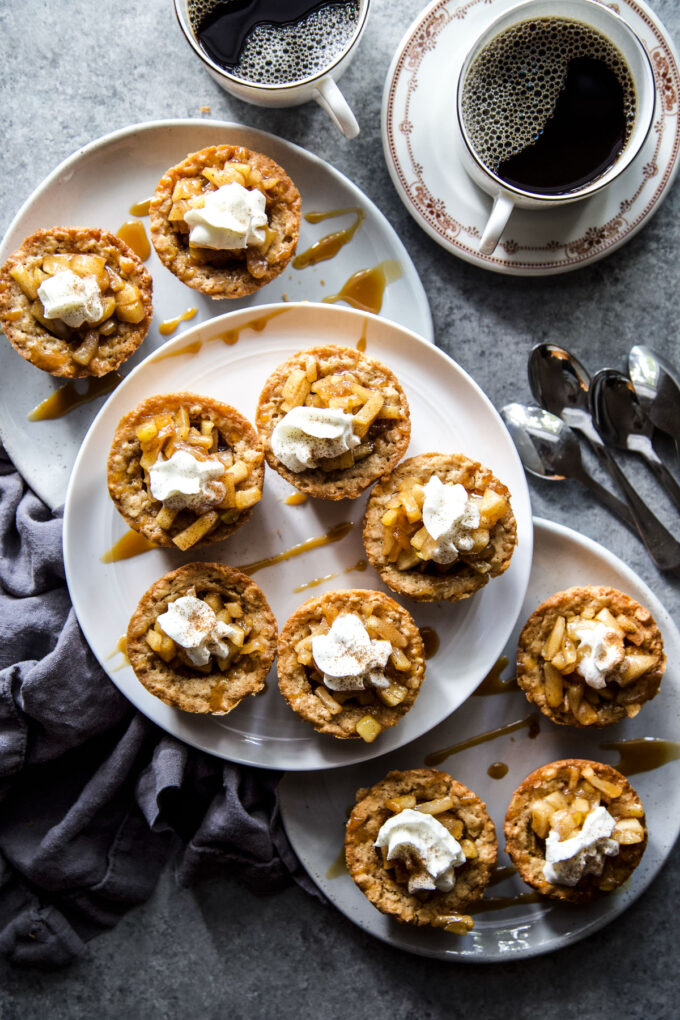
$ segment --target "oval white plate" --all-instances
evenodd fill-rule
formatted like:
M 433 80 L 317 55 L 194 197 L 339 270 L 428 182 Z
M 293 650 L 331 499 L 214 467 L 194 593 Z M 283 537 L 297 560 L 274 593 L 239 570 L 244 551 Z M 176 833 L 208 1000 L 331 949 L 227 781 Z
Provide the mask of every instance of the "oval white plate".
M 190 341 L 202 341 L 200 352 L 160 359 L 153 355 L 133 372 L 110 397 L 86 437 L 75 466 L 67 496 L 64 525 L 64 555 L 68 585 L 79 622 L 94 653 L 124 694 L 147 716 L 181 739 L 227 759 L 273 768 L 318 769 L 365 760 L 402 745 L 436 725 L 465 699 L 499 654 L 515 622 L 528 582 L 532 544 L 532 521 L 526 480 L 516 450 L 496 411 L 471 378 L 437 348 L 385 319 L 330 305 L 290 304 L 234 312 L 190 330 L 164 348 L 162 354 L 182 350 Z M 277 554 L 346 520 L 356 527 L 343 540 L 255 573 L 280 625 L 308 597 L 333 588 L 378 588 L 385 590 L 374 571 L 346 572 L 364 556 L 360 528 L 367 497 L 338 503 L 311 501 L 296 507 L 283 502 L 293 489 L 274 472 L 267 470 L 264 495 L 250 522 L 225 542 L 185 554 L 172 550 L 158 550 L 106 566 L 99 558 L 128 530 L 109 499 L 106 482 L 106 462 L 114 431 L 121 416 L 149 394 L 186 390 L 204 393 L 234 405 L 252 422 L 261 386 L 272 370 L 295 351 L 323 342 L 352 346 L 365 335 L 368 353 L 385 362 L 401 380 L 409 400 L 412 423 L 411 455 L 437 449 L 462 451 L 492 468 L 511 490 L 520 541 L 508 571 L 473 598 L 455 606 L 440 604 L 412 607 L 417 624 L 434 626 L 441 635 L 442 652 L 430 665 L 418 702 L 399 725 L 385 732 L 372 744 L 323 736 L 301 721 L 282 699 L 272 670 L 265 695 L 248 699 L 226 717 L 197 717 L 168 707 L 143 689 L 129 666 L 119 669 L 121 658 L 112 654 L 142 593 L 165 572 L 192 559 L 217 560 L 238 566 Z M 238 344 L 226 347 L 218 338 L 227 328 L 240 331 Z M 297 585 L 333 574 L 324 584 L 296 594 Z
M 150 197 L 164 171 L 190 153 L 212 144 L 240 143 L 271 156 L 287 170 L 302 195 L 302 213 L 362 207 L 366 215 L 363 225 L 334 259 L 297 271 L 290 266 L 279 278 L 246 299 L 217 302 L 186 287 L 163 266 L 153 250 L 147 262 L 154 281 L 154 319 L 141 349 L 122 368 L 123 375 L 167 340 L 158 333 L 158 325 L 192 307 L 197 309 L 192 325 L 232 310 L 285 299 L 318 301 L 337 292 L 353 273 L 392 258 L 399 262 L 404 274 L 386 288 L 381 314 L 433 341 L 432 320 L 425 292 L 408 253 L 384 215 L 356 186 L 327 163 L 303 149 L 276 136 L 238 124 L 215 121 L 170 120 L 138 124 L 106 136 L 77 151 L 53 171 L 24 204 L 10 226 L 0 246 L 0 265 L 22 242 L 24 238 L 38 228 L 56 225 L 98 226 L 115 232 L 130 218 L 129 206 Z M 29 422 L 26 415 L 66 381 L 55 379 L 23 360 L 3 338 L 0 342 L 0 376 L 4 379 L 0 396 L 0 435 L 13 461 L 34 490 L 52 509 L 62 504 L 79 446 L 104 398 L 89 403 L 58 420 Z M 354 219 L 349 215 L 311 224 L 302 219 L 298 249 L 300 253 L 329 232 L 348 227 Z M 148 232 L 148 217 L 142 219 Z
M 493 696 L 470 698 L 453 716 L 418 741 L 377 762 L 335 772 L 285 776 L 279 788 L 282 815 L 291 843 L 310 876 L 338 909 L 367 932 L 395 946 L 420 955 L 455 961 L 491 962 L 544 953 L 577 941 L 615 919 L 645 890 L 663 864 L 680 831 L 680 760 L 630 778 L 645 806 L 650 837 L 643 859 L 629 882 L 616 893 L 593 904 L 573 907 L 546 900 L 476 915 L 474 931 L 464 939 L 431 929 L 416 929 L 384 916 L 363 896 L 346 871 L 334 878 L 328 876 L 341 851 L 348 808 L 354 804 L 356 789 L 379 781 L 390 769 L 423 768 L 426 756 L 476 735 L 529 716 L 532 710 L 521 691 Z M 603 547 L 569 529 L 538 518 L 534 520 L 535 549 L 531 574 L 524 605 L 504 653 L 513 664 L 519 629 L 536 606 L 556 591 L 577 584 L 604 584 L 621 589 L 649 607 L 662 631 L 669 661 L 660 694 L 634 719 L 594 733 L 555 726 L 541 715 L 539 736 L 529 740 L 527 728 L 455 754 L 438 766 L 475 791 L 486 803 L 499 835 L 499 866 L 510 864 L 503 850 L 503 822 L 511 794 L 528 773 L 543 764 L 570 756 L 603 761 L 616 766 L 619 752 L 600 750 L 600 743 L 645 736 L 677 740 L 677 721 L 680 710 L 680 635 L 668 614 L 647 586 L 623 563 Z M 491 888 L 487 895 L 513 897 L 529 889 L 516 875 Z M 507 775 L 498 782 L 488 777 L 487 768 L 498 759 L 510 766 Z
M 491 210 L 492 199 L 470 180 L 460 160 L 455 108 L 458 74 L 471 42 L 505 10 L 516 4 L 515 0 L 434 0 L 411 25 L 398 47 L 386 79 L 382 109 L 382 133 L 385 158 L 392 180 L 406 207 L 419 225 L 444 248 L 472 263 L 504 274 L 541 276 L 573 270 L 606 256 L 631 238 L 660 205 L 677 173 L 680 147 L 680 76 L 676 51 L 661 22 L 642 0 L 619 0 L 615 8 L 640 37 L 650 56 L 657 84 L 657 100 L 653 129 L 635 161 L 613 184 L 591 199 L 547 211 L 515 210 L 498 246 L 492 256 L 479 253 L 480 236 Z

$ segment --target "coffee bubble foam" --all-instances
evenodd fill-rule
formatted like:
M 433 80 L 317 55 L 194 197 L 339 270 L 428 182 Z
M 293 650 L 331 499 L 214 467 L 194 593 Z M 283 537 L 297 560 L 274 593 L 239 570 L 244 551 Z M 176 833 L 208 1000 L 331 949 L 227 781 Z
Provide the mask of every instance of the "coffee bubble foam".
M 502 32 L 483 48 L 473 62 L 464 82 L 461 107 L 464 124 L 472 146 L 486 167 L 496 174 L 504 161 L 537 141 L 552 115 L 566 80 L 569 62 L 577 58 L 588 57 L 605 62 L 617 78 L 623 90 L 624 108 L 629 134 L 635 118 L 635 92 L 629 68 L 619 50 L 595 29 L 579 22 L 557 18 L 546 18 L 523 22 Z
M 359 0 L 347 0 L 347 2 L 337 2 L 312 12 L 299 22 L 286 25 L 261 24 L 252 29 L 245 40 L 238 63 L 227 68 L 230 74 L 247 82 L 269 85 L 286 84 L 317 75 L 332 65 L 352 39 L 356 31 L 360 10 Z M 189 18 L 195 34 L 207 16 L 220 7 L 227 9 L 229 5 L 225 0 L 192 0 L 188 5 Z

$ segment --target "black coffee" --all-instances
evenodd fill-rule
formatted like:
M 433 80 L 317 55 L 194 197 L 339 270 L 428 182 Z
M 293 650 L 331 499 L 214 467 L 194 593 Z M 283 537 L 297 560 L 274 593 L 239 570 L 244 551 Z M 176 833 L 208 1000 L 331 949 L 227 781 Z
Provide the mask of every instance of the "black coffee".
M 616 162 L 628 139 L 635 119 L 636 99 L 631 73 L 620 51 L 599 32 L 579 22 L 555 17 L 523 22 L 497 35 L 476 57 L 465 80 L 462 101 L 463 118 L 470 141 L 484 164 L 501 179 L 523 190 L 541 194 L 569 193 L 595 180 Z
M 188 12 L 192 27 L 202 49 L 214 62 L 234 76 L 248 82 L 266 85 L 285 84 L 317 75 L 331 65 L 353 38 L 357 26 L 360 10 L 359 0 L 235 0 L 188 0 Z

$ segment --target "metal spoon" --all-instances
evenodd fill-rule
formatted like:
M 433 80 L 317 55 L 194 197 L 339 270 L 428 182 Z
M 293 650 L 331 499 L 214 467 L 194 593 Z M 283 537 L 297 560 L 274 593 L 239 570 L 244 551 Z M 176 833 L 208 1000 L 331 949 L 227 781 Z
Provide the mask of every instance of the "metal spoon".
M 525 469 L 536 476 L 555 481 L 570 479 L 579 481 L 593 491 L 597 497 L 633 531 L 637 530 L 628 507 L 605 488 L 583 468 L 578 439 L 574 433 L 559 417 L 538 407 L 512 403 L 502 408 L 501 414 L 519 453 Z
M 631 349 L 628 360 L 629 374 L 639 401 L 654 426 L 671 436 L 676 443 L 676 447 L 680 447 L 680 382 L 671 367 L 662 356 L 643 345 L 637 345 Z
M 595 426 L 607 445 L 624 450 L 628 450 L 639 453 L 647 462 L 659 481 L 665 488 L 676 506 L 680 509 L 680 487 L 657 455 L 652 444 L 653 425 L 640 406 L 633 384 L 627 376 L 613 369 L 602 369 L 591 380 L 591 401 Z
M 557 345 L 539 344 L 534 347 L 529 358 L 529 379 L 532 391 L 541 405 L 560 417 L 571 427 L 582 433 L 588 440 L 601 463 L 623 492 L 639 535 L 653 560 L 660 569 L 674 569 L 680 566 L 680 545 L 640 498 L 605 446 L 592 421 L 589 397 L 590 378 L 588 372 L 575 356 Z

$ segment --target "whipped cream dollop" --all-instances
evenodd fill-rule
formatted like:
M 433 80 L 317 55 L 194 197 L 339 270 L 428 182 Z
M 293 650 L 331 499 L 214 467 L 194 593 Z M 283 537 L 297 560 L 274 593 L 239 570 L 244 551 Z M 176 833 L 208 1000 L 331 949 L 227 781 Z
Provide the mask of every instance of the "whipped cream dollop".
M 457 561 L 460 552 L 470 552 L 475 541 L 470 533 L 480 526 L 480 514 L 478 504 L 470 499 L 464 486 L 460 483 L 452 484 L 443 484 L 437 475 L 432 475 L 425 486 L 425 498 L 422 510 L 423 523 L 428 533 L 436 543 L 432 558 L 436 563 L 447 564 Z
M 550 883 L 570 886 L 575 886 L 583 876 L 590 874 L 600 875 L 603 869 L 605 857 L 618 855 L 619 849 L 619 842 L 610 838 L 616 822 L 604 806 L 600 805 L 592 810 L 586 817 L 580 830 L 570 838 L 561 841 L 557 830 L 551 829 L 546 839 L 544 877 Z
M 312 640 L 312 655 L 317 668 L 323 673 L 325 686 L 334 691 L 366 690 L 369 686 L 385 688 L 390 686 L 390 681 L 385 676 L 383 670 L 392 651 L 391 642 L 383 640 L 371 639 L 360 618 L 354 614 L 344 614 L 335 618 L 328 633 L 324 635 L 315 635 Z
M 569 635 L 577 644 L 576 649 L 578 662 L 577 670 L 591 688 L 600 689 L 605 688 L 607 674 L 622 662 L 624 657 L 624 647 L 621 633 L 599 620 L 579 619 L 569 622 L 568 629 Z
M 276 426 L 271 436 L 271 448 L 277 459 L 293 472 L 300 472 L 318 467 L 319 460 L 339 456 L 359 445 L 360 439 L 353 433 L 353 416 L 339 409 L 310 407 L 301 405 L 290 410 Z
M 378 847 L 387 847 L 387 860 L 400 859 L 409 871 L 408 889 L 411 894 L 419 890 L 437 890 L 445 892 L 451 891 L 455 884 L 455 867 L 462 865 L 466 859 L 459 843 L 435 816 L 410 809 L 404 809 L 387 820 L 380 829 L 374 845 Z
M 38 296 L 43 306 L 45 317 L 49 319 L 59 319 L 71 328 L 78 328 L 85 323 L 92 324 L 100 320 L 104 312 L 100 291 L 96 277 L 91 275 L 79 276 L 68 268 L 46 278 L 38 289 Z
M 207 603 L 194 596 L 182 596 L 173 602 L 169 603 L 167 611 L 159 616 L 157 622 L 167 636 L 183 649 L 191 663 L 197 666 L 207 665 L 212 654 L 221 658 L 230 656 L 230 647 L 224 640 L 241 634 L 234 626 L 218 620 L 215 613 Z
M 170 509 L 178 510 L 188 508 L 196 510 L 220 503 L 225 495 L 225 488 L 223 483 L 216 481 L 225 474 L 225 466 L 220 460 L 214 459 L 201 460 L 193 456 L 187 450 L 178 450 L 168 459 L 164 461 L 160 455 L 149 471 L 149 487 L 153 497 L 161 501 Z
M 190 228 L 189 243 L 194 246 L 220 250 L 242 250 L 249 245 L 256 246 L 264 243 L 266 236 L 267 217 L 265 209 L 265 196 L 257 189 L 247 189 L 236 182 L 231 182 L 206 194 L 203 207 L 188 210 L 183 218 Z

